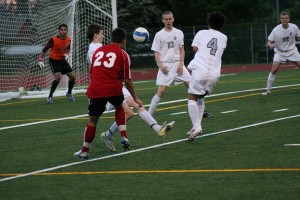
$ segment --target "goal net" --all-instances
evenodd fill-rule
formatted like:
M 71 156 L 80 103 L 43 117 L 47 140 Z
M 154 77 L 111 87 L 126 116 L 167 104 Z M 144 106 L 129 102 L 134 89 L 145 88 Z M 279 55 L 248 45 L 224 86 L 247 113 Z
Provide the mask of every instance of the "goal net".
M 25 94 L 23 97 L 30 96 L 40 97 L 48 95 L 53 78 L 48 61 L 49 50 L 45 57 L 45 68 L 40 71 L 37 61 L 43 48 L 50 38 L 58 33 L 58 26 L 63 23 L 67 24 L 69 29 L 68 35 L 72 38 L 69 62 L 76 77 L 76 81 L 74 93 L 84 91 L 89 81 L 87 59 L 86 57 L 89 44 L 86 35 L 87 26 L 91 24 L 98 24 L 103 26 L 105 37 L 103 43 L 106 44 L 110 42 L 110 31 L 117 26 L 116 18 L 116 0 L 17 0 L 8 0 L 0 1 L 0 101 L 20 97 L 20 93 L 24 88 Z M 57 89 L 53 96 L 65 94 L 68 82 L 68 76 L 63 76 Z

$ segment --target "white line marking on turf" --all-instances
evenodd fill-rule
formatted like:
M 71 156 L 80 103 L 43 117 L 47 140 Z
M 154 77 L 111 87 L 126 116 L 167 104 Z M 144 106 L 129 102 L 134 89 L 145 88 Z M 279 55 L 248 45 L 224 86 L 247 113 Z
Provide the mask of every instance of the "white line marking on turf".
M 49 120 L 40 121 L 36 122 L 28 123 L 17 125 L 5 127 L 1 127 L 0 130 L 0 131 L 3 130 L 14 128 L 27 126 L 39 124 L 52 122 L 64 120 L 69 119 L 71 119 L 83 117 L 87 117 L 89 115 L 85 114 L 83 115 L 81 115 L 70 117 L 61 118 Z M 213 94 L 209 96 L 205 97 L 208 98 L 219 96 L 222 96 L 232 94 L 242 93 L 249 92 L 265 90 L 265 88 L 259 88 L 257 89 L 253 89 L 237 91 L 223 93 L 217 94 Z M 169 104 L 174 103 L 185 101 L 187 101 L 187 99 L 179 99 L 181 100 L 176 100 L 172 101 L 164 102 L 159 103 L 159 105 Z M 300 84 L 296 84 L 292 85 L 287 85 L 275 87 L 273 87 L 273 89 L 280 88 L 292 87 L 296 86 L 300 86 Z M 113 109 L 112 111 L 103 112 L 106 113 L 114 112 L 114 110 Z M 143 106 L 147 107 L 150 105 L 145 105 Z
M 300 144 L 286 144 L 283 146 L 300 146 Z
M 290 110 L 288 109 L 281 109 L 277 110 L 272 111 L 274 112 L 280 112 Z
M 182 139 L 170 142 L 160 144 L 142 148 L 125 152 L 97 158 L 76 162 L 71 163 L 54 167 L 44 169 L 31 172 L 19 175 L 0 179 L 0 183 L 1 182 L 7 181 L 19 178 L 25 177 L 44 172 L 47 172 L 68 167 L 82 164 L 95 161 L 107 159 L 115 157 L 118 157 L 123 155 L 130 154 L 156 148 L 181 142 L 187 141 L 186 137 L 185 139 Z M 196 137 L 198 138 L 211 136 L 220 134 L 239 130 L 257 126 L 271 123 L 284 120 L 289 119 L 300 117 L 300 114 L 296 115 L 287 117 L 270 120 L 258 123 L 248 125 L 230 129 L 225 130 L 212 133 L 204 134 Z
M 235 112 L 238 110 L 230 110 L 228 111 L 220 112 L 223 114 Z
M 178 112 L 176 113 L 172 113 L 169 115 L 177 115 L 182 114 L 186 114 L 188 112 Z

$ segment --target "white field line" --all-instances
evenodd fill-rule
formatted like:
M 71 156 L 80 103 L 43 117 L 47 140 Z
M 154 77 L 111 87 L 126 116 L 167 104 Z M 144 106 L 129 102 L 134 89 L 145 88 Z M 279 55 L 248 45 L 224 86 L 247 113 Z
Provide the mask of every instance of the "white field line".
M 59 169 L 60 169 L 77 165 L 83 164 L 89 162 L 91 162 L 117 157 L 128 154 L 130 154 L 147 150 L 156 148 L 173 144 L 186 141 L 187 143 L 187 139 L 185 138 L 186 139 L 182 139 L 170 142 L 160 144 L 142 148 L 125 152 L 115 154 L 97 158 L 75 162 L 44 169 L 39 170 L 23 174 L 18 175 L 16 176 L 8 177 L 0 179 L 0 182 L 2 182 L 20 178 L 29 176 L 40 173 L 52 171 Z M 279 118 L 262 122 L 248 125 L 230 129 L 225 130 L 212 133 L 204 134 L 196 137 L 198 138 L 211 136 L 235 131 L 244 129 L 254 127 L 271 123 L 284 120 L 300 117 L 300 114 L 296 115 L 282 118 Z
M 228 110 L 230 111 L 226 111 L 220 112 L 223 114 L 235 112 L 238 110 Z
M 290 110 L 288 109 L 279 109 L 277 110 L 272 111 L 274 112 L 280 112 Z
M 186 114 L 188 112 L 179 112 L 175 113 L 171 113 L 170 115 L 175 115 Z
M 18 125 L 3 127 L 0 128 L 0 131 L 8 129 L 21 127 L 33 125 L 47 123 L 52 122 L 65 120 L 77 118 L 83 117 L 87 117 L 89 115 L 85 114 L 84 115 L 80 115 L 68 117 L 42 121 L 27 123 Z M 219 96 L 222 96 L 232 94 L 243 93 L 247 92 L 260 91 L 266 89 L 264 88 L 259 88 L 257 89 L 253 89 L 237 91 L 223 93 L 217 94 L 213 94 L 209 96 L 205 97 L 207 98 Z M 159 103 L 159 105 L 162 105 L 174 103 L 185 101 L 187 101 L 187 99 L 178 99 L 180 100 L 176 100 L 164 102 Z M 285 88 L 289 87 L 300 86 L 300 84 L 296 84 L 292 85 L 287 85 L 275 87 L 273 87 L 273 89 L 280 88 Z M 115 112 L 112 110 L 110 111 L 103 112 L 106 113 Z M 143 106 L 147 107 L 150 105 L 145 105 Z
M 286 144 L 283 146 L 300 146 L 300 144 Z

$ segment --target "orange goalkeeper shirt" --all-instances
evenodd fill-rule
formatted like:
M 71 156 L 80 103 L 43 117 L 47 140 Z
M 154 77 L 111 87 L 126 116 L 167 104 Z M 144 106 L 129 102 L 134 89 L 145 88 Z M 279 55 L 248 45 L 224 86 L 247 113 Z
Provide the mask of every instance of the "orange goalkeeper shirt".
M 63 60 L 64 58 L 64 54 L 68 54 L 70 50 L 70 46 L 71 40 L 70 36 L 68 36 L 64 39 L 62 39 L 58 36 L 55 36 L 50 39 L 45 47 L 44 46 L 43 52 L 45 52 L 45 54 L 50 47 L 51 49 L 49 57 L 55 60 Z

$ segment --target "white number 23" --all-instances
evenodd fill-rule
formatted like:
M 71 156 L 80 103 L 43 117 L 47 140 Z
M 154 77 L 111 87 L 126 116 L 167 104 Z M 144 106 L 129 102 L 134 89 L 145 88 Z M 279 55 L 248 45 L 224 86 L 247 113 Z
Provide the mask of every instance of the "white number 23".
M 105 61 L 103 62 L 103 66 L 109 68 L 113 67 L 116 59 L 116 54 L 112 52 L 108 52 L 105 56 L 103 51 L 99 51 L 101 52 L 97 52 L 96 56 L 95 54 L 96 60 L 94 62 L 94 67 L 99 66 L 101 66 L 102 65 L 102 61 L 101 61 L 104 56 L 109 59 L 107 60 L 109 61 Z

